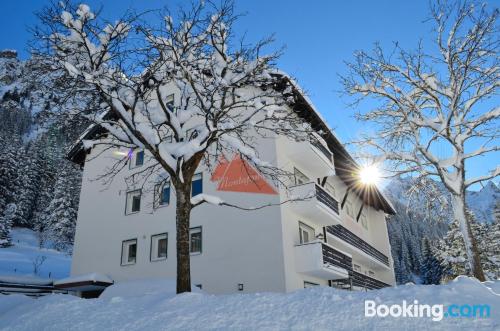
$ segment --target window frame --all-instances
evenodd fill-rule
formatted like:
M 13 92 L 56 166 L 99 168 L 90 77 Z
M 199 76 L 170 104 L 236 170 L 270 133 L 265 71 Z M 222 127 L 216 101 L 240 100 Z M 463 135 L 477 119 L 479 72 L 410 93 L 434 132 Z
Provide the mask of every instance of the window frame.
M 145 159 L 145 151 L 142 149 L 137 149 L 133 151 L 132 156 L 129 161 L 129 169 L 135 169 L 140 167 L 144 165 Z M 138 165 L 137 163 L 136 165 L 137 159 L 137 155 L 140 153 L 142 153 L 142 163 Z
M 126 266 L 135 265 L 137 262 L 138 242 L 137 238 L 130 238 L 132 239 L 123 240 L 122 243 L 121 248 L 120 265 L 122 266 Z M 136 254 L 134 262 L 128 262 L 130 249 L 129 250 L 130 244 L 128 244 L 132 242 L 136 245 Z M 124 263 L 124 259 L 125 245 L 127 245 L 127 262 Z
M 125 215 L 130 215 L 140 213 L 141 209 L 142 195 L 142 189 L 133 189 L 135 190 L 130 190 L 126 192 L 126 198 L 125 211 Z M 135 192 L 139 192 L 140 201 L 139 202 L 139 210 L 137 211 L 133 211 L 133 201 L 131 207 L 130 212 L 129 213 L 128 208 L 129 195 Z
M 368 230 L 368 223 L 366 215 L 363 212 L 360 216 L 360 222 L 362 226 L 365 230 Z
M 301 221 L 299 221 L 299 240 L 300 244 L 306 244 L 311 242 L 316 239 L 316 233 L 314 228 L 305 223 Z M 306 230 L 311 230 L 312 232 L 312 238 L 311 238 L 306 242 L 303 241 L 303 233 L 302 229 L 304 228 Z
M 151 235 L 150 244 L 150 262 L 156 262 L 166 260 L 168 259 L 168 232 L 163 232 L 165 233 L 160 233 Z M 158 252 L 158 245 L 159 244 L 153 245 L 153 241 L 156 239 L 157 244 L 159 240 L 163 239 L 163 235 L 166 240 L 167 244 L 166 249 L 166 253 L 165 257 L 153 257 L 153 248 L 156 247 L 156 251 L 155 254 L 159 253 Z
M 302 281 L 304 282 L 303 286 L 304 284 L 304 289 L 316 286 L 320 286 L 320 284 L 308 281 Z
M 296 167 L 294 165 L 293 175 L 294 173 L 294 185 L 298 186 L 300 185 L 304 185 L 311 182 L 310 178 L 303 173 L 303 172 Z M 306 179 L 306 181 L 302 183 L 298 183 L 297 178 L 297 174 L 299 174 L 299 178 L 301 176 L 304 178 L 302 179 Z
M 168 180 L 163 183 L 159 183 L 155 185 L 154 194 L 154 207 L 155 209 L 169 206 L 170 204 L 171 188 L 172 188 L 170 180 Z M 169 194 L 168 203 L 165 204 L 160 202 L 162 202 L 162 196 L 167 185 L 168 185 L 169 190 Z
M 194 174 L 193 177 L 191 184 L 191 197 L 193 197 L 199 194 L 202 194 L 203 192 L 203 173 L 201 172 Z M 195 179 L 193 179 L 197 176 L 200 176 L 201 186 L 201 192 L 195 195 L 192 193 L 194 193 L 193 186 Z
M 197 226 L 189 229 L 189 249 L 190 255 L 198 255 L 202 254 L 203 250 L 203 235 L 202 226 Z M 191 239 L 191 235 L 193 230 L 198 230 L 199 228 L 200 238 L 200 250 L 198 251 L 193 252 L 192 250 Z

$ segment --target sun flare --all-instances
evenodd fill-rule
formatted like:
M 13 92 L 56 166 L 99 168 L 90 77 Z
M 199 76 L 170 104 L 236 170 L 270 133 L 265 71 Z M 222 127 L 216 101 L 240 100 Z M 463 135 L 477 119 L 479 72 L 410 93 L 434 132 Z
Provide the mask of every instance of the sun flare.
M 362 184 L 367 185 L 375 185 L 379 182 L 380 178 L 380 173 L 378 168 L 374 165 L 369 165 L 371 166 L 366 166 L 361 169 L 359 173 L 360 180 Z

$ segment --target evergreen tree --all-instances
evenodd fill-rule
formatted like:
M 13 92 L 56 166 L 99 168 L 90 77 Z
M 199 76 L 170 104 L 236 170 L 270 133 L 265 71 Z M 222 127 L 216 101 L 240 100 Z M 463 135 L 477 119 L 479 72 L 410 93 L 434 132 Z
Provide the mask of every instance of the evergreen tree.
M 11 203 L 6 206 L 2 216 L 0 216 L 0 247 L 7 247 L 12 245 L 11 240 L 11 234 L 12 222 L 16 212 L 16 205 L 13 203 Z
M 430 241 L 426 238 L 424 238 L 423 243 L 423 249 L 422 253 L 423 259 L 421 266 L 421 273 L 420 273 L 423 284 L 439 284 L 442 276 L 442 268 L 439 261 L 435 256 L 430 244 Z

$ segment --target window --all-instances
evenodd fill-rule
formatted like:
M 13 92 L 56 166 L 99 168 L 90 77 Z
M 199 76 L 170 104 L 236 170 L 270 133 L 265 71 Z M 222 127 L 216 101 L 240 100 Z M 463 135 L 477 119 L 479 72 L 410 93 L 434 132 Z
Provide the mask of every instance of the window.
M 170 201 L 170 182 L 166 182 L 166 183 L 156 185 L 155 190 L 155 206 L 158 207 L 165 206 L 169 205 Z
M 353 264 L 353 270 L 357 272 L 361 272 L 361 267 L 359 265 L 355 264 Z
M 174 112 L 175 108 L 174 103 L 174 94 L 173 94 L 166 96 L 166 100 L 165 104 L 168 109 L 172 112 Z
M 197 227 L 195 228 L 191 228 L 190 231 L 190 253 L 201 253 L 202 251 L 202 231 L 201 227 Z
M 198 135 L 198 131 L 195 129 L 188 129 L 186 132 L 186 137 L 188 141 L 189 141 L 196 138 Z
M 305 184 L 310 182 L 310 179 L 300 171 L 296 168 L 294 168 L 294 171 L 295 185 L 300 185 Z
M 360 217 L 360 221 L 362 226 L 367 230 L 368 230 L 367 218 L 366 217 L 363 213 Z
M 151 243 L 150 260 L 153 261 L 157 261 L 167 259 L 168 236 L 167 233 L 162 233 L 164 234 L 153 235 L 151 238 Z
M 136 191 L 127 192 L 126 199 L 126 214 L 128 214 L 135 213 L 140 211 L 141 199 L 141 190 L 134 190 Z
M 200 173 L 193 175 L 192 186 L 192 191 L 191 193 L 192 197 L 202 193 L 203 191 L 203 181 L 202 174 Z
M 327 192 L 332 196 L 335 197 L 336 195 L 335 189 L 333 185 L 329 183 L 325 183 L 325 187 L 324 187 Z
M 311 241 L 315 239 L 315 233 L 313 228 L 301 222 L 299 222 L 299 231 L 300 243 L 303 244 Z
M 354 212 L 352 204 L 350 201 L 346 201 L 346 209 L 345 207 L 347 215 L 351 217 L 354 217 Z
M 134 264 L 136 263 L 137 249 L 137 239 L 130 239 L 132 240 L 127 240 L 122 242 L 122 250 L 121 265 L 129 265 Z
M 311 282 L 305 281 L 304 282 L 304 288 L 314 287 L 315 286 L 319 286 L 319 284 Z
M 144 151 L 142 150 L 138 151 L 134 151 L 136 152 L 132 153 L 130 165 L 130 169 L 132 169 L 143 165 L 144 163 Z

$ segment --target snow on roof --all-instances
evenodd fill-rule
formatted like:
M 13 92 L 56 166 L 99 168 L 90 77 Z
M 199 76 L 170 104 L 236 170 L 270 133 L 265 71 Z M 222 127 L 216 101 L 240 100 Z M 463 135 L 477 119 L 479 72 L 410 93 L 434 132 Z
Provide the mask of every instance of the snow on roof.
M 56 286 L 66 284 L 70 284 L 86 282 L 101 283 L 106 283 L 113 284 L 113 280 L 109 277 L 106 275 L 98 273 L 91 273 L 89 274 L 85 274 L 83 275 L 70 277 L 58 280 L 54 282 L 55 287 Z

